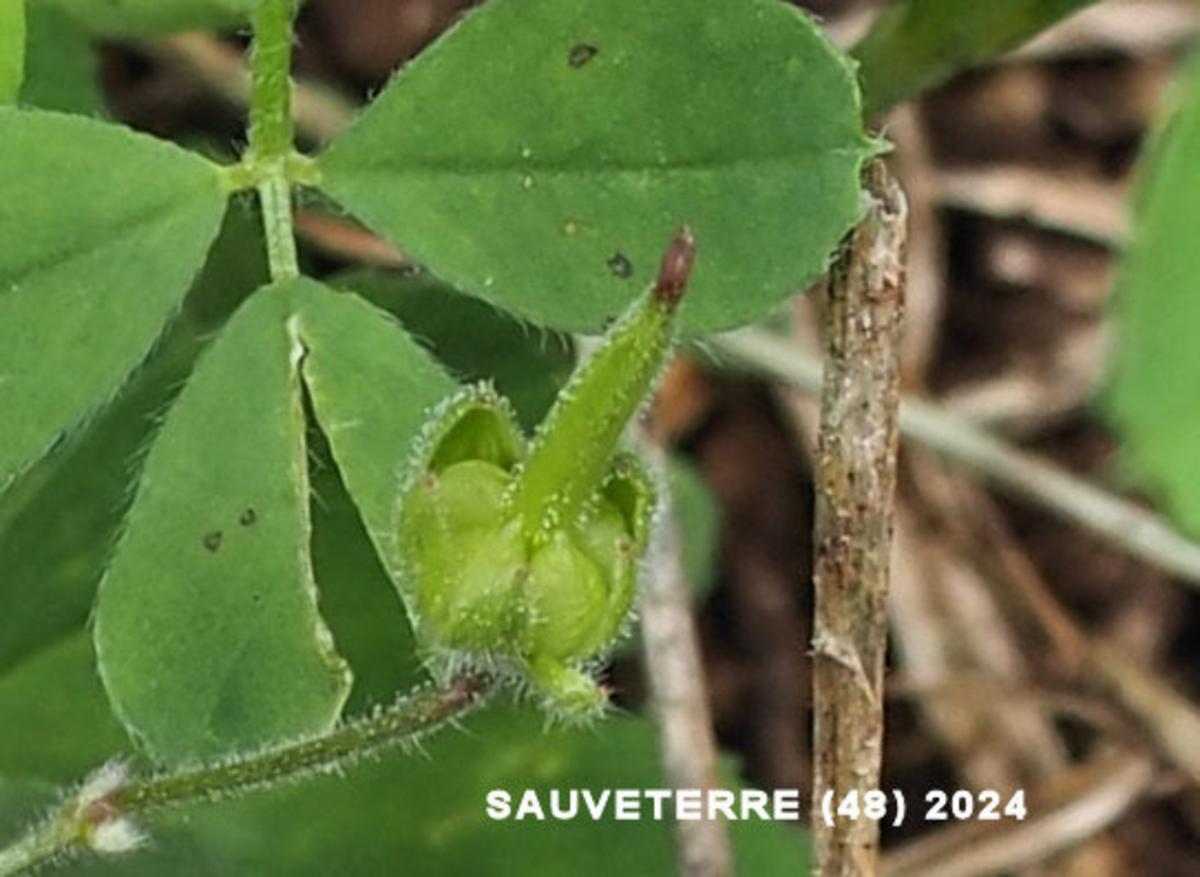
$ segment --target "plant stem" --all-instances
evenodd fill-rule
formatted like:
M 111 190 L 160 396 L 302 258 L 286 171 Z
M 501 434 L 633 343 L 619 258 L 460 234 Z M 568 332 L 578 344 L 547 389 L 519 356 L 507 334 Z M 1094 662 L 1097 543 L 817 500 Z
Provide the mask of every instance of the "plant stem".
M 213 801 L 276 785 L 280 782 L 326 770 L 350 766 L 365 757 L 432 730 L 481 703 L 494 686 L 490 676 L 466 675 L 455 678 L 447 687 L 420 692 L 402 700 L 389 709 L 371 718 L 351 722 L 319 737 L 234 757 L 225 761 L 117 784 L 103 793 L 89 795 L 90 782 L 68 799 L 61 809 L 0 853 L 0 877 L 18 874 L 92 844 L 101 827 L 166 808 Z
M 183 72 L 235 107 L 245 108 L 249 105 L 252 86 L 252 77 L 241 52 L 208 34 L 198 32 L 168 36 L 157 42 L 146 44 L 145 50 L 158 62 Z M 328 141 L 345 129 L 355 110 L 350 100 L 323 82 L 294 80 L 292 91 L 292 118 L 299 139 L 319 143 Z
M 291 97 L 292 21 L 296 6 L 295 0 L 257 0 L 253 17 L 254 42 L 251 61 L 250 150 L 257 158 L 265 160 L 284 157 L 292 151 L 294 139 L 294 129 L 291 111 Z
M 287 172 L 287 160 L 293 151 L 295 131 L 291 111 L 292 20 L 297 6 L 295 0 L 258 0 L 253 16 L 254 42 L 251 61 L 250 144 L 248 163 L 258 171 L 257 189 L 262 208 L 271 278 L 276 281 L 299 276 L 299 271 L 293 224 L 290 181 Z
M 43 865 L 65 852 L 75 841 L 74 834 L 59 816 L 33 827 L 14 844 L 0 851 L 0 876 L 16 875 Z
M 293 208 L 291 198 L 291 184 L 283 174 L 283 162 L 272 164 L 256 187 L 262 210 L 262 219 L 267 248 L 268 264 L 272 280 L 277 281 L 298 277 L 300 273 L 294 230 Z
M 209 801 L 270 785 L 278 781 L 356 760 L 430 729 L 476 705 L 491 686 L 490 680 L 482 676 L 465 676 L 457 679 L 446 689 L 431 689 L 403 700 L 393 707 L 369 719 L 349 723 L 323 736 L 211 766 L 151 778 L 130 784 L 113 795 L 112 802 L 120 811 L 142 812 L 167 806 Z
M 824 309 L 826 360 L 816 464 L 815 605 L 813 625 L 814 741 L 813 827 L 816 838 L 817 873 L 825 877 L 869 877 L 877 873 L 879 822 L 870 818 L 847 818 L 837 813 L 838 803 L 853 794 L 861 807 L 868 792 L 879 787 L 883 737 L 883 667 L 887 642 L 886 605 L 895 504 L 900 372 L 898 352 L 904 299 L 907 206 L 903 194 L 878 161 L 866 173 L 871 204 L 863 221 L 849 238 L 826 283 Z M 833 792 L 832 819 L 822 818 L 825 795 Z
M 692 591 L 682 565 L 680 528 L 674 511 L 668 508 L 652 539 L 646 562 L 648 572 L 641 600 L 640 623 L 644 671 L 650 687 L 653 710 L 660 730 L 660 746 L 666 783 L 669 787 L 692 789 L 718 789 L 717 752 L 695 620 L 691 608 Z M 677 845 L 678 872 L 687 877 L 730 877 L 735 871 L 726 820 L 720 819 L 678 820 L 674 826 Z M 656 465 L 665 467 L 665 452 L 648 439 L 643 446 Z

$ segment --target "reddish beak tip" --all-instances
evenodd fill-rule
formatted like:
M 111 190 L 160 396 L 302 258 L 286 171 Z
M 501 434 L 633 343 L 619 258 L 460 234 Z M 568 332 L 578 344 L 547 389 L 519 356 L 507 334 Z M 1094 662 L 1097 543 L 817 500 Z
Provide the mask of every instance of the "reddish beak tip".
M 660 302 L 670 308 L 676 307 L 684 294 L 692 272 L 696 252 L 694 236 L 689 228 L 685 226 L 678 231 L 668 247 L 663 257 L 653 290 L 655 298 Z

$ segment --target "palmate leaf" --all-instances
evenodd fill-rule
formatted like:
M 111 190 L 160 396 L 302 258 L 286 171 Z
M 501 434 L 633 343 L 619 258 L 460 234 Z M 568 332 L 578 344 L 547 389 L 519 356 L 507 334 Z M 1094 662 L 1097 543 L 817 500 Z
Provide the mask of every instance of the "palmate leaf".
M 347 715 L 361 715 L 394 702 L 397 697 L 430 680 L 416 649 L 412 629 L 404 607 L 337 468 L 325 437 L 313 423 L 309 428 L 310 470 L 312 474 L 312 556 L 316 579 L 319 585 L 321 612 L 332 631 L 340 652 L 353 669 L 353 687 L 343 711 Z M 384 473 L 389 479 L 395 473 Z
M 326 730 L 336 721 L 350 687 L 350 675 L 319 615 L 309 555 L 310 519 L 305 427 L 299 370 L 303 348 L 294 324 L 294 302 L 308 282 L 296 281 L 261 289 L 235 316 L 202 359 L 168 416 L 147 459 L 143 478 L 109 571 L 100 586 L 95 621 L 95 639 L 100 669 L 116 713 L 155 756 L 168 762 L 252 747 L 277 739 Z
M 1122 267 L 1117 293 L 1117 356 L 1113 386 L 1108 402 L 1133 470 L 1160 494 L 1181 525 L 1193 534 L 1200 534 L 1200 362 L 1197 332 L 1200 327 L 1200 251 L 1193 240 L 1200 218 L 1200 57 L 1190 65 L 1141 176 L 1137 223 Z
M 729 327 L 755 319 L 825 269 L 831 249 L 860 213 L 859 166 L 877 147 L 863 134 L 853 71 L 804 14 L 776 0 L 695 0 L 686 4 L 617 0 L 491 0 L 409 65 L 352 128 L 321 157 L 325 192 L 453 285 L 543 326 L 593 331 L 645 288 L 654 275 L 664 242 L 684 223 L 695 229 L 700 256 L 681 319 L 689 332 Z
M 0 104 L 9 103 L 15 100 L 20 91 L 24 74 L 26 30 L 25 21 L 25 0 L 0 0 Z
M 81 625 L 92 605 L 96 588 L 136 484 L 144 457 L 162 413 L 183 386 L 199 354 L 236 307 L 251 292 L 266 282 L 265 250 L 258 215 L 241 201 L 232 204 L 221 232 L 196 283 L 146 363 L 137 369 L 111 402 L 17 480 L 0 501 L 0 672 Z
M 339 293 L 313 282 L 304 282 L 297 296 L 296 332 L 305 349 L 302 373 L 320 433 L 318 462 L 329 468 L 315 476 L 317 529 L 313 554 L 331 622 L 356 670 L 356 688 L 350 708 L 357 709 L 395 697 L 400 683 L 424 678 L 413 647 L 408 619 L 388 577 L 386 556 L 402 470 L 429 409 L 454 390 L 455 383 L 391 316 L 351 293 Z
M 306 351 L 302 369 L 317 421 L 328 440 L 335 462 L 381 557 L 391 542 L 395 505 L 404 466 L 411 454 L 413 441 L 424 424 L 430 409 L 453 391 L 456 385 L 392 317 L 353 294 L 337 293 L 312 281 L 298 285 L 296 331 Z
M 92 120 L 44 112 L 0 108 L 0 143 L 5 144 L 0 166 L 0 379 L 0 409 L 6 418 L 0 444 L 0 490 L 118 387 L 142 359 L 188 289 L 220 225 L 227 201 L 218 166 L 169 144 Z
M 340 288 L 352 290 L 399 319 L 408 333 L 426 344 L 442 365 L 462 382 L 490 381 L 501 394 L 511 401 L 519 422 L 530 432 L 542 420 L 573 370 L 575 357 L 569 337 L 523 323 L 483 301 L 465 295 L 423 271 L 406 274 L 373 270 L 356 270 L 339 275 L 332 282 Z

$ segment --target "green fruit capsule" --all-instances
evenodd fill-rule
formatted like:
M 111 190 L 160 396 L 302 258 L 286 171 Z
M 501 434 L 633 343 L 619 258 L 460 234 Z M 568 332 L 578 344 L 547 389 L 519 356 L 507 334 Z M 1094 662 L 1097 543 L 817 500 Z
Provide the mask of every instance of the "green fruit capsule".
M 442 403 L 417 442 L 398 503 L 395 550 L 401 591 L 430 669 L 440 677 L 470 666 L 514 671 L 531 684 L 549 710 L 566 715 L 590 714 L 604 707 L 606 697 L 589 668 L 620 635 L 631 613 L 641 559 L 648 543 L 657 500 L 656 483 L 638 454 L 620 448 L 625 427 L 651 392 L 674 344 L 675 316 L 694 261 L 694 243 L 685 229 L 670 244 L 655 284 L 610 328 L 597 351 L 573 376 L 531 442 L 526 442 L 507 402 L 487 386 L 468 387 Z

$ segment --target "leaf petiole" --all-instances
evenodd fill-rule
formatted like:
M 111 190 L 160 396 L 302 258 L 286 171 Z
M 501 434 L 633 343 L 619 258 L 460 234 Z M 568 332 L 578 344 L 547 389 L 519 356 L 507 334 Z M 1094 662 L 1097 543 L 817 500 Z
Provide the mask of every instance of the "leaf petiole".
M 154 811 L 232 797 L 314 773 L 347 767 L 368 756 L 432 731 L 481 704 L 491 692 L 494 682 L 484 674 L 455 677 L 446 687 L 422 691 L 369 718 L 348 723 L 319 737 L 279 746 L 213 763 L 140 779 L 128 779 L 122 766 L 114 763 L 101 769 L 44 821 L 30 828 L 24 836 L 0 851 L 0 877 L 16 875 L 84 848 L 113 853 L 135 849 L 142 835 L 131 820 Z M 121 838 L 130 842 L 118 847 Z
M 277 281 L 300 276 L 293 225 L 290 166 L 294 149 L 294 124 L 291 111 L 292 22 L 297 6 L 296 0 L 261 0 L 256 6 L 253 18 L 254 42 L 251 58 L 250 150 L 244 165 L 249 171 L 261 203 L 271 277 Z

